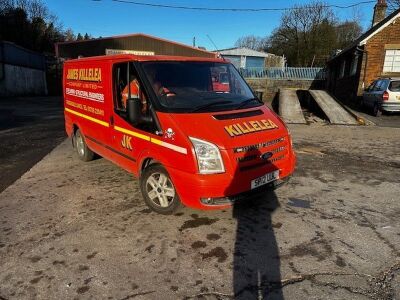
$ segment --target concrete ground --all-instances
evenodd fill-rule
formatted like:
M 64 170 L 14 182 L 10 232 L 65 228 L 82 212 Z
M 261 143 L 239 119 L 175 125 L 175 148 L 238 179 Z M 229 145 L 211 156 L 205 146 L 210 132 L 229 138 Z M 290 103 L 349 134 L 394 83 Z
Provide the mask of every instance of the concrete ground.
M 39 161 L 63 140 L 66 136 L 64 128 L 63 105 L 62 101 L 60 97 L 25 97 L 21 98 L 0 98 L 0 138 L 1 142 L 0 151 L 0 192 L 12 183 Z
M 85 164 L 74 155 L 69 141 L 65 141 L 0 195 L 0 299 L 400 299 L 400 293 L 400 139 L 400 129 L 373 127 L 355 127 L 290 125 L 298 158 L 297 170 L 290 183 L 254 202 L 238 205 L 223 211 L 204 212 L 187 209 L 173 216 L 164 216 L 153 213 L 143 203 L 136 178 L 102 158 Z
M 372 122 L 377 126 L 383 127 L 387 127 L 400 128 L 400 113 L 388 113 L 384 112 L 382 116 L 378 117 L 373 116 L 372 114 L 372 110 L 367 108 L 361 108 L 354 105 L 353 104 L 350 108 L 358 115 L 363 118 L 368 120 L 368 121 Z

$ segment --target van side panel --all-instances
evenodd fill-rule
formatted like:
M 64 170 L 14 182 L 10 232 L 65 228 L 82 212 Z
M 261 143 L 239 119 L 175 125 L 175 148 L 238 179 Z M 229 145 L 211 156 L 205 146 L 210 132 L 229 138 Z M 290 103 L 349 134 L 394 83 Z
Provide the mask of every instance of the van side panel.
M 105 149 L 99 145 L 104 144 L 108 144 L 110 131 L 110 109 L 112 106 L 111 83 L 111 69 L 109 61 L 97 61 L 93 60 L 80 62 L 75 60 L 64 64 L 63 77 L 63 90 L 65 114 L 65 121 L 66 131 L 69 137 L 73 134 L 74 125 L 80 129 L 85 137 L 85 140 L 90 149 L 100 154 L 104 154 Z

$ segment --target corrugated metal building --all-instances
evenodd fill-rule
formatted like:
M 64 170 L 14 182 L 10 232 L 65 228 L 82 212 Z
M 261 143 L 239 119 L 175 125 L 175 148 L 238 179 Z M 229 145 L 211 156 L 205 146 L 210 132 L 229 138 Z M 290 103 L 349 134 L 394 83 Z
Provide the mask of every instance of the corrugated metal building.
M 216 57 L 215 53 L 167 40 L 156 37 L 143 34 L 129 34 L 131 35 L 116 36 L 80 41 L 58 43 L 55 47 L 57 57 L 68 59 L 82 57 L 105 55 L 106 54 L 128 53 L 142 55 L 166 55 L 179 56 L 202 57 Z
M 263 68 L 266 67 L 284 67 L 285 63 L 284 57 L 277 56 L 273 54 L 257 51 L 248 48 L 242 47 L 237 48 L 231 48 L 214 51 L 219 54 L 223 57 L 230 60 L 234 66 L 238 69 Z M 274 65 L 270 65 L 270 61 L 274 63 Z
M 0 96 L 11 96 L 34 95 L 42 95 L 47 94 L 46 75 L 46 69 L 45 56 L 6 41 L 0 41 Z

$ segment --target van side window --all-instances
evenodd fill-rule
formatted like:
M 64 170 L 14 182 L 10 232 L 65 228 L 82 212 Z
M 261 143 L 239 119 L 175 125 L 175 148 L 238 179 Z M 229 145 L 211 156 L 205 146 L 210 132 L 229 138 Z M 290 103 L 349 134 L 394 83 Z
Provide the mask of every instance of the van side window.
M 126 120 L 127 120 L 127 108 L 127 100 L 131 98 L 136 99 L 140 99 L 142 108 L 141 111 L 144 116 L 150 115 L 148 99 L 144 88 L 140 82 L 139 78 L 133 64 L 130 62 L 126 62 L 115 65 L 113 74 L 114 76 L 114 108 L 117 114 Z M 140 129 L 148 131 L 153 131 L 149 128 L 142 128 L 139 126 Z
M 128 63 L 124 63 L 116 65 L 114 73 L 115 79 L 115 91 L 116 89 L 115 98 L 115 110 L 126 112 L 126 107 L 127 99 L 132 98 L 137 98 L 141 100 L 143 107 L 143 111 L 144 115 L 147 111 L 147 98 L 144 92 L 144 90 L 141 86 L 137 75 L 134 69 L 132 64 L 128 65 Z

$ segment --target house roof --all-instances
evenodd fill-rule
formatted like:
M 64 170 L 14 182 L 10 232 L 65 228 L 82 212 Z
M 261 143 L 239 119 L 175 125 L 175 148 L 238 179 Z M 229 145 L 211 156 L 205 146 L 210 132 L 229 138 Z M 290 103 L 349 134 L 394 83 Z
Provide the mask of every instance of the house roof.
M 380 22 L 376 24 L 376 25 L 372 27 L 358 38 L 351 44 L 335 56 L 329 60 L 333 60 L 352 49 L 357 46 L 362 46 L 366 44 L 368 40 L 381 31 L 389 25 L 393 23 L 393 21 L 400 17 L 400 9 L 397 9 Z
M 270 54 L 263 52 L 253 50 L 249 48 L 243 47 L 239 47 L 237 48 L 233 48 L 223 49 L 215 51 L 213 52 L 217 52 L 221 54 L 222 55 L 241 56 L 263 57 L 268 57 L 271 55 Z

